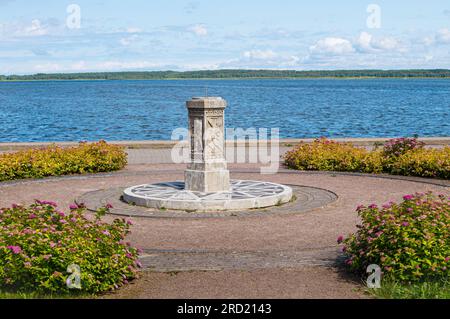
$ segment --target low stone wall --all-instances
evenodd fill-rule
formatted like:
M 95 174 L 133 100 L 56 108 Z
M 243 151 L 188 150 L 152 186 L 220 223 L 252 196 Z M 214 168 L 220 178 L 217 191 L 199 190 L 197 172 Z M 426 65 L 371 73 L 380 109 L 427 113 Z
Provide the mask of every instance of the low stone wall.
M 169 149 L 176 145 L 179 141 L 108 141 L 108 143 L 122 145 L 129 149 Z M 0 143 L 0 152 L 16 151 L 18 150 L 34 148 L 40 148 L 55 144 L 64 147 L 77 145 L 79 142 L 33 142 L 31 143 Z M 378 143 L 383 143 L 390 138 L 336 138 L 335 141 L 344 142 L 348 142 L 358 146 L 372 147 Z M 427 146 L 434 147 L 442 147 L 446 145 L 450 145 L 450 137 L 429 137 L 425 138 L 419 138 L 419 140 L 424 142 Z M 280 147 L 292 147 L 302 142 L 311 143 L 315 138 L 311 138 L 309 139 L 279 139 Z M 227 141 L 226 143 L 227 147 L 253 147 L 258 145 L 258 142 L 254 141 L 241 141 Z M 187 148 L 188 146 L 188 142 L 182 142 Z M 259 141 L 259 143 L 267 143 L 264 141 Z

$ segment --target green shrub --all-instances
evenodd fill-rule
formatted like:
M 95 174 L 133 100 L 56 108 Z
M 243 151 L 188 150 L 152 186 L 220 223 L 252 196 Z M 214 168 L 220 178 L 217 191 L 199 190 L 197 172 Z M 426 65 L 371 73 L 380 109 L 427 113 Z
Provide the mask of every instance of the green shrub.
M 383 173 L 403 175 L 408 176 L 433 177 L 446 179 L 450 179 L 450 147 L 445 147 L 441 149 L 425 149 L 422 144 L 412 139 L 397 139 L 389 141 L 382 150 L 377 150 L 369 151 L 363 148 L 359 148 L 347 143 L 341 143 L 321 138 L 310 144 L 302 143 L 292 150 L 287 152 L 285 156 L 285 164 L 292 169 L 305 170 L 340 171 L 371 173 Z
M 0 154 L 0 181 L 29 178 L 40 178 L 50 176 L 57 176 L 71 174 L 76 174 L 106 172 L 122 169 L 127 164 L 127 157 L 125 152 L 122 147 L 114 145 L 110 145 L 103 141 L 95 143 L 81 143 L 76 147 L 62 148 L 55 145 L 42 149 L 36 149 L 20 151 L 15 153 Z
M 129 232 L 129 226 L 130 222 L 123 219 L 116 219 L 110 224 L 101 222 L 100 218 L 110 206 L 100 209 L 93 220 L 87 219 L 84 215 L 85 209 L 72 204 L 70 211 L 66 214 L 56 208 L 56 203 L 37 200 L 33 205 L 26 207 L 15 205 L 11 208 L 0 209 L 0 290 L 19 292 L 34 292 L 46 294 L 97 293 L 114 289 L 126 283 L 136 277 L 137 269 L 140 265 L 137 259 L 138 253 L 137 249 L 124 242 L 124 238 Z M 80 269 L 81 289 L 70 289 L 65 282 L 69 279 L 68 266 L 77 264 Z
M 347 258 L 346 263 L 351 269 L 364 274 L 369 264 L 376 264 L 380 266 L 385 274 L 392 279 L 404 282 L 417 282 L 425 280 L 450 279 L 450 199 L 442 195 L 436 196 L 431 193 L 426 194 L 405 195 L 401 203 L 389 203 L 379 207 L 374 204 L 367 207 L 363 206 L 358 207 L 357 212 L 361 219 L 361 225 L 358 225 L 358 231 L 345 239 L 341 236 L 337 241 L 344 244 L 343 250 Z

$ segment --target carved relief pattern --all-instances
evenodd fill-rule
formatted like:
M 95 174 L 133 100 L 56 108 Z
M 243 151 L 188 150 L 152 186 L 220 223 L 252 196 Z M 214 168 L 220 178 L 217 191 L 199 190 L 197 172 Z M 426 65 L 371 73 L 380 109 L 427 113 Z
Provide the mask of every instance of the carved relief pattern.
M 223 122 L 223 117 L 209 117 L 207 120 L 206 145 L 205 154 L 205 158 L 210 159 L 220 159 L 224 158 L 224 145 Z

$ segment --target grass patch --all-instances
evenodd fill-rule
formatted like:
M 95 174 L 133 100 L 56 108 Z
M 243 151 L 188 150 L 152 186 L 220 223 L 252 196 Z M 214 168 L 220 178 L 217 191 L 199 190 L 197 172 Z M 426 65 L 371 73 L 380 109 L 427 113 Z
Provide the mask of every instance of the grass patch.
M 369 294 L 377 298 L 384 299 L 450 299 L 450 281 L 448 280 L 433 281 L 408 284 L 401 283 L 390 279 L 386 279 L 381 283 L 381 288 L 368 290 Z
M 0 299 L 93 299 L 97 297 L 95 295 L 85 294 L 65 294 L 61 295 L 53 294 L 39 294 L 35 292 L 4 292 L 0 291 Z

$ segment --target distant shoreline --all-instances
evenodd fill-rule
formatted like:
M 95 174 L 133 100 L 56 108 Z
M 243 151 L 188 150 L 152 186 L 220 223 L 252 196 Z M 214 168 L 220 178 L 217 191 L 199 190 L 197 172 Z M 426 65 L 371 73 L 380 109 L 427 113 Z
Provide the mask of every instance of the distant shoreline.
M 214 81 L 221 81 L 219 80 L 227 81 L 250 80 L 248 81 L 257 80 L 331 80 L 404 80 L 450 80 L 450 77 L 379 77 L 301 77 L 247 77 L 243 78 L 166 78 L 144 79 L 132 79 L 134 78 L 126 79 L 85 79 L 81 78 L 77 79 L 37 79 L 33 80 L 29 79 L 25 80 L 0 80 L 0 83 L 36 82 L 73 82 L 80 81 L 78 82 L 88 81 L 92 82 L 99 81 L 166 81 L 203 81 L 207 80 Z
M 273 70 L 213 70 L 176 72 L 178 71 L 113 72 L 64 73 L 60 73 L 24 75 L 0 75 L 0 82 L 37 81 L 72 81 L 111 80 L 233 80 L 284 79 L 288 80 L 334 79 L 366 80 L 367 79 L 450 79 L 450 70 L 446 69 L 433 69 L 431 70 L 359 70 L 307 71 Z

